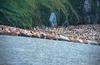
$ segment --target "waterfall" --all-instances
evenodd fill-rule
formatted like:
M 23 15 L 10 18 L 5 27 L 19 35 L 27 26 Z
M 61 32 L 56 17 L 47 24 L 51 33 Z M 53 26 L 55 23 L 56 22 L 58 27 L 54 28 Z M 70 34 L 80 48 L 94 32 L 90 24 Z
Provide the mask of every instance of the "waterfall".
M 99 20 L 99 12 L 96 12 L 96 24 Z M 96 0 L 97 7 L 99 8 L 100 6 L 100 0 Z
M 89 12 L 91 9 L 91 0 L 85 0 L 84 2 L 84 6 L 85 12 Z
M 85 0 L 84 3 L 84 12 L 83 10 L 84 16 L 84 21 L 90 24 L 90 23 L 95 24 L 98 22 L 100 17 L 99 16 L 99 12 L 97 11 L 93 12 L 92 9 L 92 0 Z M 95 0 L 96 4 L 96 8 L 99 8 L 100 6 L 100 0 Z
M 100 0 L 96 0 L 97 5 L 99 8 L 100 4 Z
M 85 0 L 84 3 L 84 21 L 90 23 L 91 23 L 91 13 L 90 15 L 91 9 L 91 0 Z
M 56 14 L 53 12 L 52 12 L 49 19 L 51 26 L 52 27 L 57 27 L 57 25 Z

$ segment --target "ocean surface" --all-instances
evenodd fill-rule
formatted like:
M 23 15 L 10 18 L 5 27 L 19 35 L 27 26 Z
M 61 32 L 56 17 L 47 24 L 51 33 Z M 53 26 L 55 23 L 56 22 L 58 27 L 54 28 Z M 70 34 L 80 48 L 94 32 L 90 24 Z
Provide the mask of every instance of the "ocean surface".
M 12 36 L 0 35 L 0 65 L 100 65 L 100 46 L 96 45 L 84 44 L 76 43 L 64 41 L 59 41 L 43 39 L 33 38 L 28 37 L 24 37 Z

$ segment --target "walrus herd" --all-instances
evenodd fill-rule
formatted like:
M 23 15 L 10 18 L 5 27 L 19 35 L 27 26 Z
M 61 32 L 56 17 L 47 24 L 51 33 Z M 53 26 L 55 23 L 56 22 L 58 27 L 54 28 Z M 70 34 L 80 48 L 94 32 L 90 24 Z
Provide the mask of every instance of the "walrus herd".
M 59 40 L 73 42 L 78 42 L 88 44 L 94 44 L 99 45 L 100 43 L 100 25 L 98 24 L 94 24 L 96 25 L 85 25 L 73 26 L 69 26 L 65 28 L 64 27 L 52 28 L 43 28 L 45 29 L 39 28 L 35 28 L 30 30 L 28 29 L 24 29 L 13 27 L 2 25 L 0 25 L 0 34 L 5 35 L 11 35 L 22 36 L 33 37 L 46 39 L 55 40 Z

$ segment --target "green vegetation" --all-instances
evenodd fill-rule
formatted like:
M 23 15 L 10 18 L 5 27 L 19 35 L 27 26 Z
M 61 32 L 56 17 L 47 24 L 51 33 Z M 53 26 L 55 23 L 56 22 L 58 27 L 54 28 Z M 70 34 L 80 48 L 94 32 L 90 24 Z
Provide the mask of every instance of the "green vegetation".
M 0 0 L 0 24 L 4 25 L 8 25 L 13 26 L 24 28 L 30 28 L 30 29 L 36 26 L 50 26 L 49 19 L 50 14 L 53 10 L 56 13 L 57 17 L 58 26 L 59 25 L 61 25 L 66 22 L 64 21 L 66 20 L 70 22 L 70 24 L 74 24 L 74 25 L 78 24 L 83 23 L 83 13 L 82 15 L 84 3 L 85 0 Z M 94 14 L 95 12 L 100 13 L 100 10 L 96 8 L 100 8 L 100 7 L 96 6 L 96 0 L 92 0 L 93 2 L 92 6 Z

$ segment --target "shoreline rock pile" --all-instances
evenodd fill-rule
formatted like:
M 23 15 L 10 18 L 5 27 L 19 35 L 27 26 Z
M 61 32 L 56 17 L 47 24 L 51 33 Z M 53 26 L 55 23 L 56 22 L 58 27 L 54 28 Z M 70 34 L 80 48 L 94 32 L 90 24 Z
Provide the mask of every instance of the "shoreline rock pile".
M 95 44 L 99 45 L 100 43 L 100 25 L 98 24 L 94 24 L 96 25 L 85 25 L 73 26 L 69 26 L 65 28 L 64 27 L 54 28 L 47 28 L 43 29 L 39 28 L 35 28 L 32 30 L 30 30 L 18 28 L 8 26 L 0 25 L 0 34 L 5 35 L 9 35 L 22 36 L 33 37 L 46 39 L 55 40 L 60 40 L 74 42 L 78 42 L 88 44 Z

